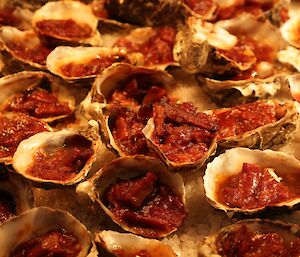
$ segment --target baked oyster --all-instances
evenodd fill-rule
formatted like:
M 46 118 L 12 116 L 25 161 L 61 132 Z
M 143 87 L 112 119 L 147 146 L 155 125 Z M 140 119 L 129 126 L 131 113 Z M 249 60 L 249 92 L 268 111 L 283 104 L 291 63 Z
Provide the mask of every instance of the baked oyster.
M 187 214 L 185 203 L 185 191 L 182 178 L 179 174 L 175 174 L 171 172 L 160 162 L 156 159 L 141 155 L 133 155 L 135 156 L 122 157 L 107 164 L 100 170 L 89 180 L 78 185 L 76 191 L 87 194 L 97 206 L 101 207 L 110 218 L 125 230 L 145 237 L 154 238 L 164 237 L 175 231 L 179 228 Z
M 300 48 L 300 19 L 298 15 L 294 15 L 294 16 L 284 23 L 280 30 L 284 39 L 292 46 L 297 47 L 295 48 Z
M 243 257 L 250 256 L 278 256 L 282 257 L 286 256 L 297 257 L 300 253 L 300 237 L 299 226 L 295 224 L 286 224 L 279 221 L 274 221 L 253 219 L 251 220 L 245 220 L 224 228 L 219 232 L 214 235 L 206 237 L 205 241 L 203 243 L 199 248 L 199 256 L 204 257 L 210 257 L 214 256 L 223 257 L 230 257 L 239 256 Z
M 294 157 L 278 151 L 266 150 L 252 150 L 245 148 L 235 148 L 229 150 L 217 157 L 207 165 L 204 178 L 204 186 L 207 198 L 212 206 L 228 213 L 237 213 L 252 214 L 264 211 L 268 209 L 288 209 L 293 208 L 300 203 L 299 179 L 300 175 L 300 162 Z
M 56 210 L 45 207 L 39 207 L 26 212 L 10 220 L 1 226 L 0 231 L 0 255 L 6 257 L 29 256 L 34 253 L 40 256 L 44 256 L 56 254 L 61 254 L 64 256 L 81 257 L 92 256 L 96 257 L 98 252 L 94 249 L 91 235 L 83 224 L 80 223 L 77 219 L 67 212 L 60 210 Z
M 14 155 L 12 164 L 15 170 L 24 177 L 41 184 L 56 186 L 63 185 L 63 186 L 72 185 L 81 181 L 86 177 L 96 157 L 97 148 L 99 143 L 98 132 L 91 126 L 74 129 L 65 129 L 55 132 L 45 132 L 39 133 L 21 142 Z

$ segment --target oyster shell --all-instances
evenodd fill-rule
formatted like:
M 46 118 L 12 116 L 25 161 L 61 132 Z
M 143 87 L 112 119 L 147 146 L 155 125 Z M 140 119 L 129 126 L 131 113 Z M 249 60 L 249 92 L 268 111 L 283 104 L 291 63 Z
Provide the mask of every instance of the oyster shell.
M 300 69 L 300 50 L 296 48 L 290 46 L 285 49 L 280 51 L 278 54 L 278 59 L 281 63 L 286 64 L 286 65 L 296 69 L 299 73 Z
M 287 191 L 294 192 L 293 188 L 297 188 L 297 180 L 300 176 L 300 161 L 294 157 L 281 152 L 269 150 L 252 150 L 245 148 L 235 148 L 229 150 L 217 157 L 207 165 L 204 178 L 204 186 L 206 194 L 210 204 L 214 207 L 230 213 L 240 213 L 251 214 L 264 211 L 269 208 L 292 208 L 300 203 L 300 193 L 286 193 L 286 197 L 280 195 L 283 189 L 278 186 L 279 184 L 273 185 L 277 182 L 284 186 Z M 220 191 L 224 181 L 228 178 L 241 173 L 242 169 L 248 181 L 244 181 L 245 188 L 250 184 L 253 195 L 245 194 L 243 206 L 238 206 L 239 202 L 235 207 L 232 203 L 225 203 L 222 198 Z M 250 174 L 250 168 L 244 171 L 243 166 L 245 164 L 254 165 L 265 170 L 260 170 L 261 174 L 266 171 L 266 175 L 262 175 L 254 182 L 255 177 Z M 258 189 L 258 183 L 265 183 L 265 189 Z M 269 180 L 261 182 L 263 176 Z M 244 195 L 236 196 L 242 198 Z M 265 195 L 260 195 L 261 192 Z M 274 197 L 271 199 L 271 194 Z M 266 195 L 269 195 L 266 199 Z
M 76 243 L 80 245 L 80 250 L 76 256 L 79 257 L 87 257 L 93 244 L 91 235 L 83 224 L 80 223 L 77 219 L 67 212 L 60 210 L 56 210 L 45 207 L 39 207 L 26 212 L 12 219 L 1 226 L 0 233 L 0 255 L 4 257 L 12 256 L 15 251 L 21 244 L 38 237 L 54 231 L 60 232 L 64 234 L 71 234 L 72 237 L 76 239 Z M 97 256 L 96 252 L 94 256 Z
M 153 239 L 147 239 L 142 237 L 127 233 L 120 233 L 112 231 L 102 231 L 95 234 L 95 241 L 108 251 L 116 256 L 123 257 L 134 257 L 138 255 L 147 254 L 152 257 L 162 257 L 160 256 L 169 257 L 175 257 L 177 256 L 170 247 L 157 240 Z
M 0 173 L 0 190 L 1 194 L 0 205 L 2 206 L 1 210 L 0 219 L 0 223 L 1 223 L 14 216 L 22 213 L 34 207 L 34 200 L 31 188 L 19 175 L 10 172 L 6 173 Z M 5 214 L 5 210 L 7 205 L 9 212 Z M 2 204 L 4 204 L 4 210 L 2 205 Z
M 299 72 L 288 77 L 289 87 L 290 85 L 290 91 L 292 96 L 296 101 L 300 103 L 300 76 Z
M 224 228 L 219 232 L 214 235 L 208 236 L 200 247 L 199 252 L 199 256 L 204 257 L 210 257 L 214 256 L 218 257 L 229 256 L 234 256 L 233 250 L 237 248 L 242 257 L 244 255 L 246 246 L 253 246 L 250 250 L 248 247 L 248 253 L 254 256 L 257 254 L 273 255 L 278 253 L 278 248 L 284 253 L 289 254 L 287 248 L 294 249 L 295 255 L 290 255 L 296 257 L 299 253 L 299 236 L 300 238 L 299 226 L 295 224 L 286 224 L 279 221 L 274 221 L 254 219 L 250 219 L 248 220 L 244 220 Z M 226 242 L 233 247 L 231 248 L 225 246 Z M 239 241 L 237 239 L 240 234 Z M 244 241 L 245 245 L 241 245 Z M 283 243 L 283 249 L 281 247 Z M 275 247 L 275 242 L 277 247 Z
M 79 79 L 90 78 L 95 77 L 112 64 L 116 62 L 129 62 L 128 58 L 125 52 L 115 48 L 113 49 L 101 47 L 76 47 L 60 46 L 55 48 L 47 58 L 47 67 L 49 71 L 67 80 L 74 80 Z
M 135 156 L 122 157 L 107 164 L 100 170 L 89 180 L 78 185 L 76 191 L 78 193 L 82 193 L 86 194 L 99 206 L 100 206 L 111 219 L 125 230 L 137 234 L 147 237 L 164 237 L 177 230 L 186 214 L 185 199 L 185 191 L 182 177 L 178 174 L 171 173 L 163 164 L 156 159 L 141 155 L 133 155 Z M 164 211 L 168 210 L 167 219 L 168 222 L 178 220 L 173 224 L 166 225 L 161 226 L 160 223 L 165 221 L 159 221 L 162 217 L 159 210 L 152 212 L 151 202 L 153 197 L 147 199 L 147 195 L 152 194 L 150 191 L 153 190 L 154 185 L 150 186 L 149 181 L 142 185 L 137 185 L 133 188 L 144 188 L 138 191 L 139 197 L 135 197 L 133 192 L 128 191 L 128 197 L 133 197 L 136 207 L 132 209 L 132 207 L 126 208 L 137 215 L 140 219 L 131 222 L 125 218 L 120 217 L 117 213 L 110 208 L 108 200 L 106 198 L 108 190 L 118 183 L 123 182 L 127 183 L 130 179 L 136 181 L 137 178 L 146 178 L 149 174 L 150 171 L 152 176 L 157 177 L 158 183 L 172 191 L 172 208 L 166 203 L 160 203 L 156 208 L 162 207 Z M 146 219 L 156 219 L 157 222 L 155 226 L 151 222 L 147 223 Z M 177 200 L 173 199 L 174 195 L 180 202 L 180 207 L 178 207 Z M 140 203 L 141 197 L 145 200 L 141 208 Z M 149 210 L 142 214 L 143 206 Z M 178 217 L 174 217 L 176 208 Z M 152 213 L 156 213 L 153 218 Z M 149 192 L 149 185 L 151 189 Z M 177 225 L 174 224 L 178 221 Z
M 46 73 L 42 72 L 31 72 L 25 71 L 2 77 L 0 80 L 0 88 L 1 92 L 0 101 L 0 111 L 22 112 L 47 122 L 66 117 L 73 113 L 75 109 L 75 98 L 70 94 L 68 89 L 58 80 Z
M 64 185 L 62 186 L 72 185 L 84 179 L 87 175 L 92 165 L 96 158 L 96 154 L 99 141 L 97 132 L 92 126 L 75 129 L 65 129 L 55 132 L 45 132 L 39 133 L 21 142 L 16 151 L 13 158 L 13 166 L 16 172 L 29 179 L 38 183 L 50 184 L 50 185 L 54 186 Z
M 24 114 L 18 113 L 6 112 L 4 113 L 0 113 L 0 157 L 0 162 L 7 164 L 12 164 L 12 158 L 18 146 L 21 141 L 28 138 L 37 133 L 44 131 L 51 131 L 52 129 L 45 123 L 37 119 Z
M 33 28 L 38 35 L 68 42 L 81 43 L 89 44 L 95 46 L 99 46 L 101 42 L 100 34 L 97 29 L 98 19 L 93 13 L 90 7 L 78 1 L 59 1 L 55 2 L 48 2 L 34 13 L 32 20 Z
M 254 103 L 248 105 L 248 106 L 257 105 L 264 105 L 268 106 L 272 109 L 274 108 L 275 113 L 274 113 L 276 121 L 269 123 L 264 123 L 264 125 L 248 131 L 244 132 L 240 134 L 230 134 L 226 134 L 227 128 L 224 130 L 220 130 L 217 142 L 218 145 L 224 148 L 243 147 L 254 148 L 258 148 L 263 150 L 268 148 L 275 149 L 281 145 L 289 141 L 293 136 L 296 129 L 297 120 L 299 116 L 299 114 L 296 106 L 296 102 L 290 100 L 285 102 L 281 103 L 276 100 L 271 100 L 267 101 L 258 101 Z M 240 108 L 243 106 L 236 106 L 231 109 L 227 108 L 220 109 L 213 111 L 209 111 L 206 113 L 214 113 L 215 116 L 225 117 L 224 112 L 231 110 L 235 110 L 235 108 Z M 254 124 L 252 119 L 248 124 Z M 247 118 L 244 117 L 244 120 L 247 121 Z M 220 135 L 224 132 L 224 135 Z M 259 114 L 259 109 L 257 111 Z
M 177 33 L 177 42 L 174 48 L 174 52 L 175 60 L 179 61 L 181 67 L 186 71 L 190 73 L 201 73 L 207 75 L 223 74 L 228 72 L 245 71 L 255 67 L 258 62 L 266 60 L 271 63 L 276 58 L 277 52 L 287 45 L 282 38 L 279 30 L 268 22 L 262 22 L 250 15 L 242 15 L 230 20 L 222 21 L 212 24 L 191 16 L 187 21 L 187 25 Z
M 46 58 L 54 48 L 50 46 L 41 41 L 39 37 L 32 30 L 22 31 L 14 27 L 4 26 L 0 28 L 0 39 L 3 46 L 5 50 L 14 58 L 21 63 L 28 64 L 31 66 L 41 69 L 46 69 Z
M 115 91 L 122 88 L 126 82 L 127 82 L 132 78 L 138 77 L 151 81 L 150 86 L 157 85 L 166 90 L 167 94 L 171 91 L 175 83 L 172 77 L 166 72 L 157 70 L 149 69 L 142 67 L 138 67 L 123 63 L 118 64 L 114 64 L 103 72 L 100 76 L 98 76 L 94 83 L 90 93 L 81 105 L 84 113 L 87 118 L 97 120 L 101 126 L 103 139 L 110 149 L 114 150 L 118 155 L 123 156 L 128 155 L 128 152 L 117 143 L 113 135 L 111 127 L 119 111 L 113 110 L 114 104 L 109 103 L 109 99 Z M 130 112 L 133 109 L 138 109 L 139 107 L 127 108 L 125 105 L 125 109 L 129 109 Z

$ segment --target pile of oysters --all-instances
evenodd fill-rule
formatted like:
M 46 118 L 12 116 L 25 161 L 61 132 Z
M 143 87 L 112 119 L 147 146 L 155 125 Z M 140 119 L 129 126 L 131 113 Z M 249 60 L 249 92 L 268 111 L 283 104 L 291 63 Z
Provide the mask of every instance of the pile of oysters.
M 187 202 L 192 198 L 191 192 L 202 190 L 211 216 L 216 212 L 224 216 L 231 225 L 205 237 L 203 241 L 197 243 L 196 256 L 215 257 L 300 257 L 300 225 L 281 219 L 283 215 L 299 215 L 296 209 L 300 206 L 300 155 L 295 155 L 299 133 L 300 71 L 300 10 L 295 2 L 287 0 L 81 0 L 42 1 L 28 0 L 1 0 L 0 5 L 0 257 L 81 257 L 108 256 L 131 257 L 182 257 L 195 256 L 183 251 L 176 251 L 174 246 L 163 239 L 178 233 L 191 219 L 192 206 Z M 189 175 L 199 179 L 201 186 L 187 191 Z M 91 225 L 89 215 L 95 218 Z M 66 206 L 77 206 L 76 210 Z

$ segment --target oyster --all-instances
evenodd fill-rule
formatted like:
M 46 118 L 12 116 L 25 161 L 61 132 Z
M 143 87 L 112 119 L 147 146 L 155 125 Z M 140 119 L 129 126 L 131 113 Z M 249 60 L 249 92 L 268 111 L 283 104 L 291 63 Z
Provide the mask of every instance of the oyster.
M 294 74 L 288 77 L 289 84 L 290 88 L 290 91 L 292 96 L 296 101 L 300 103 L 300 74 L 298 73 L 296 74 Z
M 27 178 L 36 182 L 54 185 L 72 185 L 84 179 L 87 175 L 96 157 L 96 154 L 99 141 L 98 135 L 93 126 L 89 126 L 88 128 L 66 129 L 56 132 L 45 132 L 37 134 L 21 142 L 16 151 L 13 158 L 13 167 L 18 173 Z
M 219 128 L 217 141 L 218 145 L 224 148 L 231 148 L 239 146 L 244 147 L 264 149 L 270 148 L 275 149 L 292 138 L 296 129 L 296 125 L 299 114 L 296 106 L 296 102 L 290 100 L 285 102 L 281 103 L 276 100 L 271 100 L 267 101 L 258 101 L 251 103 L 228 108 L 219 109 L 212 111 L 208 111 L 207 113 L 212 114 L 218 121 Z
M 148 152 L 146 142 L 142 133 L 142 129 L 146 123 L 148 118 L 151 113 L 151 104 L 159 100 L 170 92 L 175 83 L 172 77 L 167 73 L 163 71 L 154 70 L 138 67 L 123 63 L 118 64 L 114 64 L 103 72 L 95 81 L 90 93 L 82 104 L 86 116 L 90 119 L 97 120 L 101 126 L 103 135 L 103 139 L 107 145 L 121 156 Z M 122 137 L 125 131 L 128 131 L 128 136 Z M 121 124 L 125 124 L 124 128 L 117 126 Z
M 21 63 L 28 64 L 34 67 L 41 69 L 46 69 L 46 58 L 54 48 L 50 46 L 41 41 L 39 37 L 35 33 L 35 32 L 30 30 L 26 31 L 21 31 L 16 28 L 7 26 L 3 26 L 0 30 L 0 39 L 2 43 L 5 50 L 12 56 Z
M 204 113 L 198 112 L 196 108 L 190 103 L 175 103 L 162 102 L 154 104 L 153 110 L 153 118 L 149 119 L 146 127 L 142 130 L 150 147 L 154 149 L 167 165 L 174 169 L 193 168 L 202 166 L 207 159 L 214 153 L 217 145 L 216 140 L 217 122 L 208 115 Z
M 285 47 L 286 43 L 282 38 L 279 30 L 268 22 L 262 22 L 250 15 L 242 15 L 233 19 L 219 22 L 215 24 L 209 23 L 191 16 L 187 21 L 187 25 L 177 34 L 177 42 L 174 49 L 175 60 L 179 61 L 181 67 L 186 71 L 190 73 L 202 73 L 209 77 L 219 75 L 233 75 L 242 73 L 248 71 L 255 71 L 255 67 L 262 62 L 266 62 L 270 65 L 269 69 L 273 67 L 273 62 L 276 58 L 277 52 Z
M 4 112 L 6 113 L 0 113 L 0 162 L 7 164 L 11 164 L 13 155 L 21 141 L 28 138 L 37 133 L 44 131 L 51 131 L 52 129 L 45 123 L 37 119 L 21 113 Z
M 80 79 L 87 78 L 95 77 L 112 64 L 116 62 L 130 62 L 125 52 L 118 49 L 114 49 L 99 47 L 75 47 L 61 46 L 56 48 L 55 48 L 47 58 L 47 66 L 48 70 L 57 75 L 65 79 L 70 80 Z
M 78 1 L 59 1 L 55 2 L 48 2 L 34 13 L 32 20 L 33 28 L 38 35 L 44 37 L 48 37 L 67 42 L 82 43 L 89 44 L 95 46 L 99 46 L 101 42 L 100 34 L 97 29 L 98 19 L 93 13 L 90 7 Z
M 291 45 L 297 48 L 300 48 L 300 17 L 297 15 L 295 15 L 285 23 L 284 24 L 280 29 L 281 32 L 284 39 Z
M 46 73 L 42 72 L 29 72 L 26 71 L 17 73 L 0 78 L 0 88 L 1 92 L 0 101 L 0 111 L 21 112 L 42 120 L 48 122 L 66 117 L 73 113 L 75 106 L 75 98 L 70 94 L 68 89 L 58 80 Z
M 300 161 L 294 157 L 281 152 L 269 150 L 252 150 L 245 148 L 234 148 L 227 151 L 216 158 L 212 162 L 207 165 L 204 178 L 204 186 L 207 198 L 212 206 L 227 212 L 251 214 L 264 211 L 269 208 L 292 208 L 300 203 L 299 179 L 300 177 Z
M 296 48 L 290 46 L 285 49 L 280 51 L 278 54 L 278 60 L 282 63 L 291 67 L 295 69 L 299 72 L 300 70 L 300 50 Z
M 0 233 L 0 255 L 4 257 L 13 256 L 20 256 L 22 252 L 28 255 L 38 249 L 47 255 L 51 255 L 58 252 L 64 255 L 67 253 L 71 256 L 82 257 L 88 256 L 93 246 L 92 238 L 86 227 L 70 214 L 61 210 L 56 210 L 45 207 L 39 207 L 26 212 L 12 219 L 1 226 Z M 97 256 L 96 252 L 93 256 Z
M 113 221 L 120 225 L 124 230 L 147 237 L 155 238 L 167 236 L 178 229 L 186 215 L 187 211 L 185 205 L 185 192 L 182 177 L 178 174 L 172 173 L 161 163 L 156 159 L 140 155 L 122 157 L 107 164 L 90 179 L 78 185 L 76 192 L 86 194 L 111 217 Z
M 10 218 L 20 214 L 34 207 L 34 201 L 32 192 L 30 187 L 19 175 L 9 172 L 5 173 L 1 173 L 0 176 L 0 224 Z
M 102 231 L 95 234 L 95 241 L 98 243 L 109 252 L 119 257 L 133 257 L 147 255 L 145 256 L 158 257 L 162 256 L 167 257 L 175 257 L 177 256 L 170 247 L 157 240 L 153 239 L 147 239 L 142 237 L 127 233 L 120 233 L 112 231 Z
M 223 228 L 220 232 L 206 238 L 204 242 L 200 247 L 199 256 L 204 257 L 210 257 L 214 256 L 223 257 L 230 257 L 237 256 L 237 251 L 240 256 L 286 256 L 297 257 L 300 253 L 300 230 L 298 225 L 294 224 L 287 224 L 277 221 L 262 220 L 256 219 L 244 220 L 230 226 Z

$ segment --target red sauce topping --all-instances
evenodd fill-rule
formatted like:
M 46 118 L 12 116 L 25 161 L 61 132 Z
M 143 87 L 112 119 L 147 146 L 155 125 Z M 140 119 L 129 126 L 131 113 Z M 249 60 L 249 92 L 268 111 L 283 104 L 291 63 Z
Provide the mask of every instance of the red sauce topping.
M 222 256 L 231 257 L 296 257 L 300 256 L 300 239 L 294 236 L 295 240 L 285 240 L 284 236 L 279 233 L 275 231 L 264 231 L 261 229 L 258 231 L 250 231 L 244 224 L 240 228 L 235 231 L 231 231 L 228 233 L 220 234 L 216 240 L 219 254 Z M 285 231 L 283 232 L 291 234 L 291 231 Z
M 46 118 L 58 116 L 63 115 L 68 115 L 72 113 L 72 111 L 67 102 L 59 102 L 56 96 L 46 91 L 38 89 L 30 90 L 20 93 L 13 96 L 7 105 L 4 110 L 6 111 L 21 112 L 37 118 Z
M 142 250 L 138 252 L 134 253 L 129 253 L 129 254 L 125 251 L 121 249 L 118 249 L 113 251 L 113 254 L 118 257 L 152 257 L 150 253 L 146 250 Z
M 61 72 L 64 76 L 71 77 L 79 77 L 95 75 L 99 74 L 106 68 L 112 65 L 113 63 L 118 62 L 128 62 L 125 56 L 118 55 L 114 56 L 100 56 L 98 55 L 97 57 L 85 63 L 69 63 L 61 66 L 60 68 Z
M 0 25 L 13 26 L 15 26 L 19 24 L 20 22 L 19 18 L 18 18 L 13 14 L 14 10 L 13 8 L 2 8 L 4 9 L 0 9 Z
M 194 11 L 195 12 L 200 15 L 204 15 L 208 14 L 211 9 L 213 8 L 214 4 L 215 3 L 211 0 L 184 0 L 185 4 L 190 7 L 190 9 Z
M 166 95 L 166 90 L 159 85 L 156 85 L 151 82 L 147 76 L 136 76 L 133 78 L 129 79 L 123 88 L 114 91 L 109 102 L 112 106 L 112 113 L 114 113 L 114 117 L 110 123 L 110 127 L 114 138 L 119 147 L 126 153 L 130 155 L 141 153 L 145 154 L 149 152 L 144 135 L 143 136 L 142 130 L 145 126 L 147 122 L 152 116 L 152 104 Z
M 93 33 L 92 29 L 88 25 L 76 23 L 74 20 L 70 19 L 66 20 L 46 20 L 40 21 L 36 23 L 36 27 L 38 30 L 38 34 L 51 37 L 58 38 L 69 39 L 67 38 L 74 39 L 80 39 L 89 38 L 92 34 Z
M 154 172 L 148 172 L 145 176 L 131 180 L 119 181 L 115 184 L 109 186 L 104 196 L 108 207 L 117 217 L 120 221 L 128 226 L 133 227 L 138 234 L 148 237 L 159 237 L 159 233 L 168 233 L 180 226 L 186 214 L 184 206 L 179 197 L 172 192 L 167 186 L 162 185 L 158 182 L 157 177 Z
M 71 234 L 67 233 L 63 230 L 60 231 L 54 230 L 30 240 L 26 242 L 21 243 L 14 251 L 9 257 L 75 257 L 79 254 L 82 249 L 82 247 L 75 236 Z
M 155 132 L 152 138 L 156 144 L 158 144 L 160 149 L 169 160 L 180 163 L 187 162 L 194 162 L 200 159 L 208 150 L 215 135 L 215 131 L 217 130 L 217 124 L 211 117 L 203 113 L 197 112 L 196 108 L 191 103 L 173 104 L 163 102 L 154 105 L 154 112 L 153 116 L 155 125 Z
M 15 202 L 13 198 L 9 193 L 4 191 L 0 191 L 0 224 L 4 222 L 6 220 L 16 215 L 16 206 Z
M 254 164 L 244 163 L 241 172 L 233 176 L 225 177 L 220 183 L 217 189 L 219 200 L 230 207 L 236 207 L 244 209 L 253 209 L 273 205 L 280 202 L 291 200 L 297 197 L 297 192 L 292 192 L 293 188 L 284 184 L 284 182 L 277 182 L 275 179 L 266 168 L 262 168 Z M 300 171 L 299 173 L 299 179 L 300 177 Z
M 81 170 L 84 166 L 88 160 L 94 153 L 91 147 L 91 142 L 82 136 L 77 135 L 75 136 L 71 136 L 65 139 L 64 145 L 60 148 L 53 150 L 42 149 L 37 153 L 34 161 L 31 165 L 26 171 L 26 173 L 39 178 L 49 180 L 63 181 L 67 181 L 73 179 Z
M 37 133 L 42 132 L 48 130 L 45 124 L 36 119 L 21 113 L 17 115 L 13 115 L 10 117 L 4 116 L 0 116 L 0 158 L 11 156 L 13 155 L 21 141 L 28 138 Z
M 134 42 L 129 41 L 126 37 L 119 40 L 115 43 L 115 46 L 122 47 L 126 48 L 128 52 L 138 52 L 142 53 L 144 57 L 145 65 L 162 64 L 172 62 L 174 61 L 173 56 L 173 49 L 175 42 L 176 34 L 177 32 L 175 28 L 169 27 L 160 27 L 158 28 L 154 28 L 156 34 L 149 38 L 148 41 L 142 44 L 138 44 Z
M 219 128 L 218 134 L 218 138 L 224 138 L 239 135 L 270 123 L 277 121 L 277 111 L 275 106 L 267 103 L 257 101 L 253 103 L 245 104 L 230 108 L 231 109 L 224 109 L 216 110 L 213 115 L 217 119 Z
M 10 41 L 12 42 L 7 43 L 7 46 L 12 52 L 15 56 L 21 59 L 35 63 L 42 65 L 46 65 L 46 59 L 53 49 L 53 48 L 41 43 L 39 44 L 35 44 L 34 47 L 35 48 L 31 47 L 30 48 L 25 44 L 21 42 L 14 42 Z

